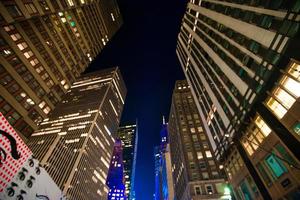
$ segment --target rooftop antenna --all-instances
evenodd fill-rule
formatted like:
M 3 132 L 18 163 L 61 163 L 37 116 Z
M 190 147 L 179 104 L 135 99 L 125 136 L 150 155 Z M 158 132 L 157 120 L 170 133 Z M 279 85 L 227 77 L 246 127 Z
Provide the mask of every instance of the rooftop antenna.
M 163 115 L 163 126 L 165 123 L 165 117 Z

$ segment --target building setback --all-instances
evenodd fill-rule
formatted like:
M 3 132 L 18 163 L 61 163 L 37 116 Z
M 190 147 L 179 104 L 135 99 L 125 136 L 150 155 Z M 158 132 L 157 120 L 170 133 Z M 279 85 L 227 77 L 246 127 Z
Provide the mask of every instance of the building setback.
M 195 103 L 192 97 L 190 87 L 185 80 L 176 82 L 172 98 L 172 102 L 168 126 L 170 151 L 172 166 L 173 178 L 175 195 L 175 199 L 179 200 L 194 199 L 192 200 L 205 199 L 220 199 L 224 193 L 225 181 L 222 176 L 218 163 L 213 154 L 213 150 L 210 143 L 209 144 L 208 136 L 204 129 Z
M 63 191 L 69 199 L 107 199 L 108 189 L 105 184 L 114 144 L 114 138 L 117 134 L 117 130 L 123 107 L 126 91 L 125 85 L 118 68 L 112 68 L 84 75 L 75 81 L 62 100 L 48 118 L 44 119 L 40 126 L 39 130 L 35 131 L 28 141 L 28 145 L 55 182 Z
M 133 124 L 129 125 L 121 126 L 118 129 L 118 137 L 121 139 L 122 143 L 123 151 L 124 173 L 126 192 L 127 199 L 131 200 L 135 200 L 135 190 L 134 188 L 135 178 L 136 160 L 137 156 L 138 134 L 138 128 L 137 124 Z
M 228 179 L 232 186 L 237 199 L 264 199 L 299 198 L 299 175 L 300 145 L 299 123 L 300 115 L 299 94 L 300 89 L 299 76 L 300 68 L 299 64 L 300 56 L 296 49 L 300 49 L 299 30 L 299 17 L 300 5 L 298 0 L 286 2 L 282 1 L 231 1 L 193 0 L 188 3 L 178 38 L 177 53 L 199 111 L 201 120 L 211 143 L 213 153 L 219 161 L 223 162 Z
M 48 1 L 44 0 L 40 1 L 12 1 L 0 1 L 0 8 L 1 13 L 0 20 L 0 50 L 1 54 L 0 59 L 0 88 L 1 92 L 0 101 L 0 110 L 20 134 L 24 138 L 28 138 L 37 127 L 38 124 L 51 112 L 67 91 L 78 76 L 85 70 L 88 65 L 101 51 L 114 34 L 122 24 L 122 19 L 117 4 L 115 0 L 89 1 L 84 0 L 78 1 L 71 0 L 67 1 L 60 1 L 56 0 Z

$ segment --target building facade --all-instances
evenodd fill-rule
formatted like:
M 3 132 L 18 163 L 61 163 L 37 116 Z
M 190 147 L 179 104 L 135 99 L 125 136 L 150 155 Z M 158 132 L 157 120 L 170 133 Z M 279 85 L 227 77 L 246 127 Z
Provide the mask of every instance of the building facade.
M 127 199 L 125 191 L 126 191 L 125 185 L 124 182 L 125 181 L 124 176 L 124 172 L 123 151 L 122 142 L 120 139 L 116 139 L 111 160 L 107 177 L 106 184 L 109 188 L 109 191 L 107 200 L 125 200 Z
M 222 177 L 222 172 L 220 171 L 218 163 L 213 153 L 213 150 L 208 138 L 208 134 L 206 133 L 200 120 L 200 116 L 195 103 L 193 99 L 190 87 L 186 81 L 182 80 L 183 81 L 177 81 L 173 92 L 171 109 L 169 117 L 169 140 L 172 165 L 173 178 L 175 195 L 175 199 L 179 200 L 194 199 L 192 200 L 205 199 L 220 199 L 224 193 L 225 181 Z
M 106 199 L 108 192 L 106 185 L 106 180 L 110 161 L 117 132 L 125 98 L 126 90 L 122 77 L 118 68 L 112 68 L 80 76 L 78 80 L 74 82 L 69 91 L 48 118 L 44 119 L 40 126 L 39 130 L 35 131 L 28 141 L 28 145 L 55 182 L 63 191 L 69 199 Z
M 118 129 L 118 138 L 120 138 L 122 142 L 123 148 L 123 153 L 124 171 L 125 185 L 126 191 L 126 195 L 129 200 L 135 200 L 135 188 L 134 190 L 135 177 L 136 161 L 137 157 L 138 137 L 138 128 L 137 123 L 135 124 L 120 126 Z
M 97 1 L 89 1 L 83 0 L 77 1 L 73 0 L 51 1 L 46 0 L 38 1 L 18 1 L 11 0 L 0 2 L 0 9 L 1 13 L 0 18 L 0 53 L 0 80 L 1 100 L 0 109 L 23 138 L 28 138 L 37 127 L 38 124 L 51 112 L 67 91 L 78 76 L 85 70 L 88 65 L 101 51 L 114 34 L 122 24 L 122 19 L 116 1 L 112 0 Z
M 153 197 L 154 197 L 154 200 L 161 200 L 162 198 L 162 176 L 161 159 L 162 154 L 161 151 L 161 147 L 159 146 L 155 146 L 154 149 L 154 155 L 153 153 L 154 159 L 154 163 L 155 167 L 154 171 L 155 179 L 155 189 Z
M 240 198 L 253 199 L 257 198 L 270 199 L 291 198 L 298 194 L 299 187 L 297 165 L 300 159 L 299 141 L 299 87 L 299 64 L 300 56 L 296 49 L 300 49 L 299 30 L 299 20 L 300 2 L 296 0 L 287 2 L 279 1 L 231 1 L 193 0 L 188 3 L 178 40 L 177 53 L 199 111 L 203 127 L 207 133 L 212 147 L 212 151 L 216 158 L 225 164 L 227 177 L 231 182 L 234 190 L 239 191 Z M 240 161 L 233 168 L 232 164 L 234 160 Z M 268 146 L 271 142 L 275 146 Z M 271 182 L 265 181 L 269 177 Z

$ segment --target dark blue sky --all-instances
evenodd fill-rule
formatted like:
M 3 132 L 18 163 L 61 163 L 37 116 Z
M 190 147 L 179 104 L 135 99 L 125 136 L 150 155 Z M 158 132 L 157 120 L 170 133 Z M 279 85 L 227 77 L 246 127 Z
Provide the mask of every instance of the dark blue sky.
M 119 6 L 123 17 L 124 23 L 122 27 L 88 69 L 88 71 L 92 71 L 109 67 L 119 66 L 128 90 L 121 123 L 134 122 L 138 117 L 139 125 L 139 140 L 136 179 L 136 190 L 137 200 L 152 200 L 154 189 L 154 170 L 153 147 L 159 143 L 159 136 L 162 120 L 162 115 L 168 116 L 171 102 L 171 96 L 175 81 L 179 79 L 185 79 L 175 52 L 177 40 L 182 18 L 186 7 L 186 1 L 182 0 L 153 0 L 149 1 L 139 0 L 118 0 Z

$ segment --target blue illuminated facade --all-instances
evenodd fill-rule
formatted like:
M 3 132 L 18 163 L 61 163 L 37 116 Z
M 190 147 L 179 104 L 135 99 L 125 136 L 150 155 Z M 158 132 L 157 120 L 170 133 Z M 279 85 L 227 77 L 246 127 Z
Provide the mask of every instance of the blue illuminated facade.
M 123 153 L 122 144 L 121 140 L 117 139 L 114 145 L 114 148 L 112 157 L 111 161 L 107 178 L 106 185 L 109 187 L 108 200 L 126 200 L 124 180 L 123 165 Z
M 154 148 L 154 152 L 155 170 L 155 187 L 154 200 L 161 200 L 162 188 L 162 181 L 161 158 L 161 147 L 159 146 L 155 146 Z
M 166 158 L 168 151 L 168 142 L 169 144 L 168 137 L 168 127 L 167 122 L 166 124 L 164 119 L 163 122 L 162 128 L 160 132 L 161 140 L 160 146 L 156 146 L 154 149 L 155 167 L 155 190 L 154 199 L 157 200 L 169 200 L 169 189 L 168 185 L 170 180 L 169 179 L 168 173 L 170 173 L 168 170 L 168 161 Z

